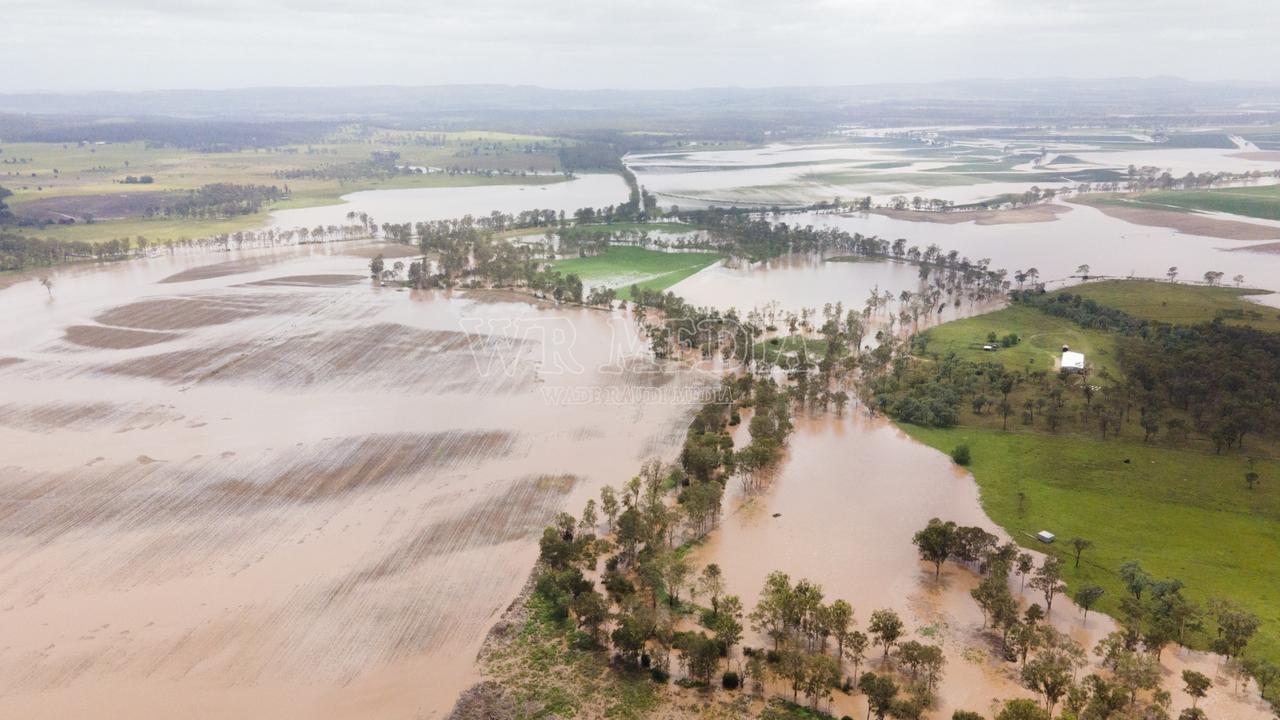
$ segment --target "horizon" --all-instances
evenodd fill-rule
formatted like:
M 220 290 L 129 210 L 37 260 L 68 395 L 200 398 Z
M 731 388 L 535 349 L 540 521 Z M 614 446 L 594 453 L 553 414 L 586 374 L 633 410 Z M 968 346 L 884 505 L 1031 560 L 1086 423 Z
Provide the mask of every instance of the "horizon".
M 640 8 L 617 2 L 583 8 L 542 3 L 534 6 L 502 0 L 424 5 L 396 1 L 356 11 L 331 0 L 264 6 L 244 0 L 183 0 L 159 5 L 149 0 L 113 0 L 107 9 L 87 0 L 14 0 L 5 14 L 10 37 L 0 51 L 9 93 L 137 92 L 179 88 L 201 90 L 259 87 L 362 87 L 371 79 L 395 86 L 492 84 L 496 81 L 569 90 L 610 89 L 626 91 L 720 87 L 842 87 L 871 67 L 878 83 L 952 82 L 973 78 L 1030 79 L 1064 74 L 1077 78 L 1130 77 L 1177 76 L 1200 82 L 1271 82 L 1280 52 L 1269 36 L 1279 17 L 1273 5 L 1255 0 L 1226 0 L 1209 13 L 1190 0 L 1113 4 L 1095 0 L 1029 9 L 1010 0 L 966 0 L 941 7 L 926 1 L 805 2 L 782 13 L 766 3 L 661 2 Z M 1229 54 L 1204 57 L 1187 47 L 1229 47 Z M 1140 45 L 1133 42 L 1135 28 L 1142 29 Z

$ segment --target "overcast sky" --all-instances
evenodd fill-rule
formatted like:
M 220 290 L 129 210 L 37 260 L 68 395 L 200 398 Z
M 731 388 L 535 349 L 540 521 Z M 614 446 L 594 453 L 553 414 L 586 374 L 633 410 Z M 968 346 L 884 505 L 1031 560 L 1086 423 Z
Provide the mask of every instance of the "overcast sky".
M 705 86 L 827 85 L 968 78 L 1097 77 L 1172 75 L 1198 80 L 1276 81 L 1280 58 L 1280 0 L 604 0 L 0 0 L 0 92 L 204 88 L 293 85 L 505 83 L 564 88 L 679 88 Z

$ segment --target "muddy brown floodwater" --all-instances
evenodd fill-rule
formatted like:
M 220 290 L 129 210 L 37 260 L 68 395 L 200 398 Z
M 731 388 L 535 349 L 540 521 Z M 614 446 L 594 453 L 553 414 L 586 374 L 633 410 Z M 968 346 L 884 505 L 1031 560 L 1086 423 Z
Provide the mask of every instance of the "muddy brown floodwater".
M 364 277 L 367 248 L 348 246 L 155 259 L 56 274 L 52 297 L 35 282 L 16 283 L 0 295 L 0 717 L 439 718 L 474 677 L 473 658 L 490 624 L 521 587 L 536 557 L 538 531 L 562 508 L 575 512 L 602 484 L 622 481 L 645 458 L 673 453 L 694 404 L 681 393 L 714 380 L 696 372 L 661 370 L 646 363 L 632 321 L 625 314 L 541 306 L 500 296 L 406 292 L 374 287 Z
M 714 561 L 724 570 L 727 593 L 740 595 L 746 608 L 754 607 L 768 572 L 782 569 L 795 581 L 803 576 L 823 586 L 827 602 L 840 597 L 854 605 L 857 627 L 865 632 L 872 610 L 894 608 L 908 626 L 905 638 L 942 645 L 947 661 L 936 707 L 929 717 L 948 718 L 955 709 L 972 709 L 990 717 L 993 701 L 1034 695 L 1018 683 L 1015 665 L 994 659 L 995 645 L 982 632 L 982 614 L 970 595 L 979 578 L 967 569 L 948 562 L 937 582 L 931 566 L 919 561 L 911 537 L 933 517 L 980 526 L 1005 540 L 1009 537 L 982 513 L 976 483 L 943 454 L 914 441 L 884 419 L 869 419 L 861 407 L 854 407 L 845 418 L 799 418 L 780 471 L 765 490 L 745 497 L 736 481 L 731 484 L 722 525 L 689 555 L 695 569 Z M 1163 660 L 1163 681 L 1179 709 L 1191 703 L 1181 690 L 1180 671 L 1191 666 L 1215 679 L 1215 688 L 1201 704 L 1211 717 L 1264 719 L 1272 716 L 1253 691 L 1236 694 L 1212 657 L 1200 653 L 1166 651 Z M 1092 612 L 1085 623 L 1078 609 L 1060 597 L 1049 620 L 1089 650 L 1116 625 L 1107 616 Z M 837 694 L 833 715 L 865 716 L 864 698 Z M 1010 588 L 1026 604 L 1044 600 L 1014 583 Z M 767 648 L 770 641 L 749 631 L 744 644 Z M 879 649 L 870 649 L 870 669 L 879 668 Z M 1081 676 L 1096 669 L 1096 665 L 1081 671 Z

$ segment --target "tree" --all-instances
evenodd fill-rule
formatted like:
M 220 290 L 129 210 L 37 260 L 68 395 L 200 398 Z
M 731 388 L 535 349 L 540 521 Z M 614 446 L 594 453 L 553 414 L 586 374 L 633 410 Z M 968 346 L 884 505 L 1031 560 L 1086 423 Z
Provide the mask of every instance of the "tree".
M 789 682 L 793 691 L 793 701 L 798 702 L 799 691 L 804 687 L 808 672 L 808 667 L 805 660 L 805 655 L 797 651 L 791 650 L 786 650 L 781 653 L 778 665 L 778 674 Z
M 1144 570 L 1136 560 L 1131 560 L 1122 564 L 1118 570 L 1119 575 L 1127 588 L 1137 601 L 1141 601 L 1143 592 L 1151 585 L 1153 579 L 1151 575 Z
M 887 658 L 890 650 L 900 638 L 904 630 L 904 624 L 896 612 L 891 609 L 881 609 L 873 612 L 870 619 L 869 630 L 874 637 L 877 644 L 884 646 L 884 657 Z
M 1128 691 L 1130 706 L 1136 703 L 1137 693 L 1141 690 L 1148 690 L 1157 687 L 1160 677 L 1160 665 L 1154 657 L 1145 653 L 1121 652 L 1116 659 L 1114 670 L 1117 682 Z
M 913 542 L 918 548 L 921 560 L 933 563 L 935 567 L 935 579 L 940 578 L 940 570 L 942 566 L 954 550 L 956 539 L 956 527 L 954 522 L 943 522 L 937 518 L 932 518 L 924 529 L 917 532 L 913 538 Z
M 1064 654 L 1054 650 L 1050 650 L 1039 654 L 1024 666 L 1021 675 L 1025 684 L 1044 698 L 1046 709 L 1051 715 L 1055 706 L 1072 683 L 1073 666 L 1069 658 Z
M 44 275 L 39 278 L 39 282 L 46 290 L 49 296 L 52 297 L 52 290 L 54 283 L 52 279 L 48 275 Z
M 1031 554 L 1023 552 L 1018 554 L 1016 560 L 1016 573 L 1021 577 L 1021 590 L 1025 590 L 1026 578 L 1034 571 L 1034 558 Z
M 615 491 L 612 486 L 606 486 L 601 489 L 601 506 L 609 523 L 610 532 L 614 529 L 614 525 L 617 519 L 619 511 L 619 505 Z
M 594 589 L 589 591 L 580 593 L 571 600 L 570 607 L 577 619 L 577 623 L 580 628 L 585 628 L 591 637 L 598 640 L 600 628 L 607 622 L 609 614 L 608 602 Z
M 868 719 L 873 713 L 878 720 L 884 720 L 889 711 L 898 692 L 898 685 L 890 678 L 869 672 L 862 675 L 858 682 L 858 687 L 866 696 L 868 704 Z
M 0 185 L 0 224 L 13 218 L 13 215 L 5 202 L 5 198 L 12 196 L 12 191 Z
M 1251 659 L 1245 661 L 1245 669 L 1257 682 L 1260 693 L 1265 696 L 1268 689 L 1276 680 L 1280 679 L 1280 668 L 1270 660 L 1262 659 Z
M 1181 676 L 1183 681 L 1185 692 L 1192 697 L 1193 703 L 1192 707 L 1196 707 L 1199 700 L 1204 698 L 1213 684 L 1210 678 L 1203 674 L 1193 670 L 1188 669 L 1183 671 Z
M 759 600 L 749 616 L 753 629 L 767 635 L 774 640 L 775 651 L 779 648 L 782 640 L 786 635 L 788 628 L 788 617 L 793 606 L 792 590 L 788 574 L 773 570 L 768 576 Z
M 967 444 L 959 444 L 952 451 L 951 456 L 954 462 L 959 465 L 966 466 L 971 462 L 971 450 Z
M 730 595 L 723 598 L 720 611 L 716 613 L 712 626 L 716 639 L 723 648 L 726 655 L 741 641 L 743 632 L 742 618 L 743 614 L 741 600 L 735 595 Z
M 822 700 L 831 698 L 831 690 L 840 682 L 840 674 L 835 662 L 828 656 L 820 654 L 807 655 L 805 662 L 804 692 L 812 704 L 819 705 Z
M 1080 587 L 1076 592 L 1074 596 L 1075 603 L 1083 608 L 1084 619 L 1087 620 L 1087 614 L 1100 598 L 1104 595 L 1105 591 L 1102 587 L 1091 584 L 1087 584 Z
M 713 613 L 719 614 L 719 597 L 724 588 L 724 580 L 719 564 L 711 563 L 704 567 L 699 580 L 699 590 L 708 596 L 712 604 Z
M 983 716 L 976 712 L 964 710 L 954 710 L 951 720 L 985 720 Z
M 845 648 L 845 654 L 854 664 L 854 669 L 853 676 L 858 677 L 858 669 L 861 663 L 865 658 L 865 653 L 869 645 L 869 637 L 864 633 L 855 630 L 849 634 Z
M 610 635 L 615 650 L 623 660 L 633 665 L 637 664 L 649 636 L 650 629 L 633 614 L 625 614 L 618 618 L 617 626 Z
M 1255 489 L 1259 481 L 1260 477 L 1258 473 L 1252 470 L 1245 473 L 1246 486 L 1251 490 Z
M 999 713 L 995 716 L 995 720 L 1051 720 L 1051 715 L 1039 706 L 1035 701 L 1023 698 L 1006 700 Z
M 1037 570 L 1031 582 L 1033 588 L 1040 590 L 1044 595 L 1046 607 L 1045 608 L 1046 614 L 1051 613 L 1053 601 L 1057 594 L 1066 590 L 1066 586 L 1061 581 L 1061 562 L 1056 556 L 1046 556 L 1041 565 Z
M 828 608 L 826 615 L 829 630 L 837 643 L 837 658 L 839 663 L 843 662 L 846 644 L 850 638 L 850 633 L 853 620 L 853 608 L 848 602 L 842 599 L 836 599 Z
M 376 280 L 381 277 L 384 269 L 384 258 L 382 254 L 377 254 L 370 262 L 370 272 L 371 278 Z
M 683 632 L 677 635 L 674 645 L 681 654 L 681 658 L 691 678 L 702 683 L 709 683 L 718 665 L 720 652 L 719 645 L 702 633 Z
M 1078 537 L 1074 537 L 1069 541 L 1074 553 L 1074 567 L 1078 569 L 1083 552 L 1093 546 L 1092 541 Z
M 1260 619 L 1231 602 L 1219 599 L 1211 601 L 1210 610 L 1218 625 L 1218 637 L 1214 644 L 1216 651 L 1230 658 L 1236 658 L 1240 656 L 1248 642 L 1260 626 Z

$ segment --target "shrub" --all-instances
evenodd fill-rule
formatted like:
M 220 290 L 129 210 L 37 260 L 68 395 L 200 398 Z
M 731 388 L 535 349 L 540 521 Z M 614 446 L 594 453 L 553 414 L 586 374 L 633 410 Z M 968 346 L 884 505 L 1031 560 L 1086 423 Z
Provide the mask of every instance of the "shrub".
M 654 683 L 665 684 L 669 681 L 670 674 L 665 669 L 657 667 L 650 668 L 650 676 Z
M 971 462 L 971 453 L 968 444 L 959 444 L 951 451 L 951 456 L 954 462 L 959 465 L 966 466 Z
M 737 673 L 733 671 L 726 671 L 722 677 L 722 687 L 727 690 L 737 690 L 740 686 L 740 679 Z

